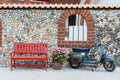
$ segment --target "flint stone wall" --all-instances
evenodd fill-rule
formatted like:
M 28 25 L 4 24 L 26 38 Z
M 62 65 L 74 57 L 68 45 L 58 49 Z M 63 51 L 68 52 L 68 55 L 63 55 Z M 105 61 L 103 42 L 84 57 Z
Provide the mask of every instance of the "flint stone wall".
M 0 12 L 0 17 L 2 21 L 2 46 L 0 46 L 0 66 L 9 66 L 9 52 L 12 51 L 13 51 L 13 43 L 16 42 L 47 42 L 49 46 L 49 62 L 51 62 L 51 55 L 50 51 L 52 48 L 57 46 L 57 24 L 57 19 L 58 21 L 60 14 L 65 10 L 32 10 L 34 9 L 26 10 L 28 9 L 24 10 L 7 10 L 1 9 Z M 90 10 L 90 11 L 93 16 L 95 24 L 95 43 L 100 42 L 98 41 L 103 41 L 105 45 L 105 52 L 110 55 L 115 55 L 120 55 L 120 10 Z M 119 65 L 120 60 L 118 56 L 116 56 L 117 60 L 117 61 Z

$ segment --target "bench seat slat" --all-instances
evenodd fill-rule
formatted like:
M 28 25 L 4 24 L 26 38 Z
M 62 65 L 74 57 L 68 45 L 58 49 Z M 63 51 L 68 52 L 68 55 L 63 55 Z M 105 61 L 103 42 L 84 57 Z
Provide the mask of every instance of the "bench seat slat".
M 26 60 L 24 59 L 29 60 L 46 60 L 48 58 L 45 56 L 13 56 L 12 59 L 15 60 Z

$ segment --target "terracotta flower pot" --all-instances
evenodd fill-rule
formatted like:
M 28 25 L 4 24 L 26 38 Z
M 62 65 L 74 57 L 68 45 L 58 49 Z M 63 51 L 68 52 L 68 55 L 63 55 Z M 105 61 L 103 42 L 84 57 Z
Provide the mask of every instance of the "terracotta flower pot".
M 58 70 L 60 70 L 62 67 L 62 63 L 60 62 L 53 61 L 55 62 L 52 63 L 53 69 Z

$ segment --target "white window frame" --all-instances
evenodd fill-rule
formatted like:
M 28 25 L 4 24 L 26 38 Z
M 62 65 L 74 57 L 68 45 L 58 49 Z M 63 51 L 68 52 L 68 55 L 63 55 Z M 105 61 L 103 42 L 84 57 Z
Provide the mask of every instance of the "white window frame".
M 76 25 L 73 26 L 68 26 L 68 18 L 67 18 L 65 27 L 68 30 L 68 36 L 67 37 L 65 37 L 65 39 L 66 41 L 87 41 L 87 25 L 85 19 L 84 19 L 84 25 L 80 25 L 80 19 L 81 19 L 81 16 L 79 14 L 76 14 Z M 79 20 L 79 21 L 78 21 Z M 78 23 L 79 22 L 79 23 Z

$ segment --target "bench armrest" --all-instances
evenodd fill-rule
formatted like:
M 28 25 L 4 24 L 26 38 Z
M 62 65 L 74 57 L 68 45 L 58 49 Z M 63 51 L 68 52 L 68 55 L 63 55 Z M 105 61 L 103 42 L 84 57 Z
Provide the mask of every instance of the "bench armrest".
M 12 57 L 14 53 L 15 52 L 10 52 L 10 57 Z

